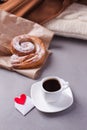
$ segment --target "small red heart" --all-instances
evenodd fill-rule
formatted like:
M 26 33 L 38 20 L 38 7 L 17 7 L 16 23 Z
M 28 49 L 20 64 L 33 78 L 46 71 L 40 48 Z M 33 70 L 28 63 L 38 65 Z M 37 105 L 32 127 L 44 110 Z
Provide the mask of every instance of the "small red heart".
M 17 97 L 14 99 L 16 103 L 23 105 L 24 105 L 24 104 L 26 100 L 26 95 L 25 94 L 21 94 L 19 98 Z

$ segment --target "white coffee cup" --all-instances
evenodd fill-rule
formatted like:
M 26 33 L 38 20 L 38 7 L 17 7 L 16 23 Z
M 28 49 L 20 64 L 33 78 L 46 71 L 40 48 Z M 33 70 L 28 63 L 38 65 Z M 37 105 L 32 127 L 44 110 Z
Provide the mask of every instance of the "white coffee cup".
M 41 91 L 44 97 L 47 102 L 56 102 L 61 95 L 64 90 L 69 86 L 69 83 L 64 81 L 64 80 L 56 76 L 49 76 L 47 77 L 42 79 L 40 83 L 41 83 Z

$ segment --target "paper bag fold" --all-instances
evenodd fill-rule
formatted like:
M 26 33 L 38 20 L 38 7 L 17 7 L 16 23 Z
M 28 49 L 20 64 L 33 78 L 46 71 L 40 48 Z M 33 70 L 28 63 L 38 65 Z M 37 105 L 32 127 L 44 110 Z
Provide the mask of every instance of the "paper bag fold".
M 18 17 L 14 15 L 8 13 L 4 11 L 0 10 L 0 45 L 4 47 L 6 49 L 7 46 L 8 50 L 10 50 L 10 43 L 13 38 L 18 35 L 27 34 L 39 37 L 44 43 L 46 46 L 47 48 L 47 50 L 50 44 L 50 42 L 54 34 L 54 33 L 50 31 L 38 24 L 30 21 L 28 20 L 26 20 L 20 17 Z M 7 55 L 5 51 L 3 51 L 0 47 L 0 52 L 2 52 L 4 56 L 0 55 L 0 66 L 9 70 L 15 71 L 19 73 L 29 77 L 32 78 L 36 78 L 37 73 L 42 67 L 41 65 L 39 68 L 29 69 L 20 70 L 16 69 L 13 69 L 11 64 L 10 61 L 10 56 Z M 49 50 L 48 53 L 47 58 L 49 54 Z

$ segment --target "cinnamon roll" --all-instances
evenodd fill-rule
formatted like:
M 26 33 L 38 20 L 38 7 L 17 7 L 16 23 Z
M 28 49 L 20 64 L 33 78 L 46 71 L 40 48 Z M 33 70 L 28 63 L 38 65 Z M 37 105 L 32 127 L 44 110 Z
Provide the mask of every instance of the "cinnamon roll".
M 45 45 L 42 41 L 42 40 L 37 37 L 28 35 L 29 34 L 24 34 L 26 35 L 15 36 L 17 37 L 13 38 L 12 43 L 11 41 L 12 50 L 11 50 L 13 54 L 11 57 L 11 59 L 12 67 L 17 69 L 21 69 L 34 68 L 39 66 L 43 64 L 45 60 L 47 52 Z

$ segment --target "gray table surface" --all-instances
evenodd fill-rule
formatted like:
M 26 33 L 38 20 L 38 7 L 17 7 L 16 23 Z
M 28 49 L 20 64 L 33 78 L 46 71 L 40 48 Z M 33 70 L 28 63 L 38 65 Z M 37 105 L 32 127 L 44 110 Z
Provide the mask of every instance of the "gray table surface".
M 2 69 L 0 69 L 0 130 L 54 130 L 87 130 L 87 57 L 87 41 L 74 39 L 70 38 L 56 37 L 54 37 L 51 43 L 50 48 L 53 52 L 54 53 L 50 56 L 42 70 L 39 78 L 35 80 L 33 80 L 18 74 L 14 72 L 12 72 Z M 30 96 L 30 91 L 31 85 L 44 77 L 51 75 L 55 75 L 60 77 L 64 79 L 65 80 L 69 81 L 71 89 L 72 89 L 74 96 L 74 101 L 73 105 L 69 108 L 63 111 L 62 112 L 49 114 L 43 113 L 39 111 L 35 108 L 29 113 L 25 116 L 24 116 L 17 111 L 14 106 L 14 102 L 13 101 L 15 96 L 19 95 L 22 93 L 24 93 Z

